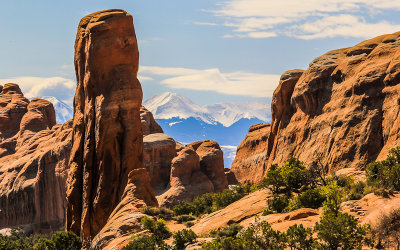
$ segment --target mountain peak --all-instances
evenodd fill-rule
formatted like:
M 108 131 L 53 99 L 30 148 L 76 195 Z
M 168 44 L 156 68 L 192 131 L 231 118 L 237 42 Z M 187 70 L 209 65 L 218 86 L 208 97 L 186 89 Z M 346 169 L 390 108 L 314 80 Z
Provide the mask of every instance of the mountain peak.
M 247 119 L 256 118 L 262 121 L 268 121 L 270 116 L 269 111 L 268 104 L 259 101 L 245 102 L 241 102 L 219 103 L 211 105 L 201 106 L 198 105 L 186 97 L 176 93 L 170 92 L 166 92 L 159 95 L 154 96 L 146 100 L 143 104 L 149 111 L 151 111 L 156 119 L 168 119 L 175 118 L 186 119 L 192 117 L 203 121 L 208 124 L 215 124 L 219 123 L 226 127 L 230 126 L 241 119 Z

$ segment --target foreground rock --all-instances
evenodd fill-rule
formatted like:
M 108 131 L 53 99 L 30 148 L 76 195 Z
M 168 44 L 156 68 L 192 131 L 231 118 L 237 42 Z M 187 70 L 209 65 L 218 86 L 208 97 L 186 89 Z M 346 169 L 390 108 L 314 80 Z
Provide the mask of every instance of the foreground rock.
M 137 77 L 139 57 L 132 16 L 122 10 L 107 10 L 85 16 L 80 22 L 75 47 L 75 64 L 77 79 L 77 87 L 74 100 L 73 144 L 70 161 L 70 169 L 67 186 L 67 228 L 80 236 L 85 245 L 99 233 L 106 224 L 114 223 L 109 219 L 116 207 L 125 205 L 120 203 L 126 197 L 129 174 L 136 169 L 143 168 L 143 145 L 140 112 L 142 93 L 141 87 Z M 102 242 L 101 236 L 97 236 L 98 241 Z M 125 210 L 121 207 L 118 211 Z
M 34 99 L 30 102 L 24 97 L 17 84 L 6 84 L 0 94 L 0 124 L 1 128 L 0 151 L 0 228 L 7 228 L 21 226 L 28 232 L 47 233 L 61 229 L 65 222 L 65 209 L 66 203 L 65 184 L 68 168 L 69 153 L 71 149 L 71 143 L 72 121 L 55 126 L 55 114 L 53 106 L 50 102 L 40 99 Z
M 295 157 L 309 165 L 319 161 L 331 171 L 349 167 L 357 169 L 363 168 L 368 162 L 385 158 L 389 149 L 400 145 L 400 122 L 398 101 L 400 97 L 400 33 L 388 34 L 361 43 L 353 47 L 331 51 L 322 56 L 315 59 L 304 73 L 300 70 L 288 71 L 283 74 L 278 87 L 274 92 L 272 104 L 272 120 L 270 128 L 261 134 L 267 137 L 267 141 L 263 140 L 260 133 L 258 140 L 263 141 L 265 155 L 262 161 L 258 162 L 259 158 L 257 153 L 251 153 L 247 158 L 244 153 L 251 150 L 253 145 L 243 146 L 251 138 L 246 138 L 242 146 L 238 151 L 238 159 L 231 169 L 238 175 L 241 182 L 251 183 L 260 181 L 261 177 L 265 175 L 270 165 L 274 163 L 280 164 L 290 157 Z M 257 173 L 257 179 L 253 177 L 252 173 Z M 248 175 L 244 174 L 250 170 Z
M 261 215 L 267 206 L 267 200 L 271 198 L 272 200 L 272 193 L 266 189 L 262 189 L 250 194 L 222 209 L 207 215 L 199 220 L 195 225 L 190 228 L 198 235 L 206 235 L 211 231 L 221 229 L 230 225 L 234 223 L 239 223 L 249 218 L 253 218 L 258 215 Z

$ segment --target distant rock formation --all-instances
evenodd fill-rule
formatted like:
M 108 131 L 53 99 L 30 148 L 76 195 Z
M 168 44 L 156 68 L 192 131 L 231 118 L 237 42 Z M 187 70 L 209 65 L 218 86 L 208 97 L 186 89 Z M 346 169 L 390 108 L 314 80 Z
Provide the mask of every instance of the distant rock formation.
M 176 148 L 176 143 L 174 139 L 162 133 L 157 133 L 144 136 L 143 140 L 144 146 L 143 152 L 144 166 L 147 170 L 151 178 L 151 183 L 154 190 L 162 190 L 166 188 L 168 184 L 170 179 L 171 165 L 172 159 L 177 155 Z
M 191 143 L 182 149 L 179 149 L 178 154 L 172 161 L 170 178 L 168 187 L 163 191 L 158 192 L 157 200 L 158 200 L 160 206 L 170 207 L 177 204 L 182 200 L 190 201 L 194 198 L 203 194 L 211 192 L 219 192 L 228 187 L 228 179 L 224 172 L 223 153 L 217 142 L 208 140 Z
M 74 100 L 74 116 L 72 146 L 67 187 L 67 229 L 79 235 L 85 244 L 95 237 L 110 220 L 110 216 L 124 198 L 129 179 L 128 175 L 133 171 L 143 167 L 143 151 L 142 130 L 140 118 L 140 110 L 142 98 L 142 89 L 137 77 L 139 58 L 138 48 L 134 29 L 132 16 L 122 10 L 107 10 L 94 13 L 83 18 L 79 24 L 75 47 L 75 64 L 77 79 L 77 87 Z
M 381 36 L 363 42 L 353 47 L 335 50 L 315 59 L 306 71 L 297 70 L 285 72 L 282 76 L 278 87 L 274 92 L 272 104 L 272 120 L 270 128 L 258 134 L 256 140 L 262 142 L 264 150 L 263 160 L 257 164 L 260 155 L 256 152 L 248 154 L 247 158 L 245 152 L 251 152 L 252 144 L 245 145 L 256 133 L 250 132 L 238 150 L 238 154 L 232 169 L 237 175 L 241 182 L 251 183 L 260 181 L 272 163 L 281 163 L 291 157 L 295 157 L 309 165 L 319 161 L 331 171 L 350 167 L 360 169 L 373 160 L 385 158 L 389 149 L 400 145 L 400 32 Z
M 152 113 L 149 111 L 143 106 L 141 106 L 140 111 L 140 115 L 142 127 L 143 135 L 144 136 L 151 134 L 158 133 L 164 133 L 162 128 L 161 127 L 155 120 Z
M 72 120 L 62 125 L 55 125 L 55 114 L 53 106 L 50 102 L 40 99 L 34 99 L 30 102 L 23 95 L 17 84 L 5 84 L 0 94 L 0 224 L 0 228 L 22 226 L 29 232 L 47 233 L 61 229 L 65 222 L 65 208 L 66 204 L 65 183 L 67 172 L 67 166 L 71 144 Z

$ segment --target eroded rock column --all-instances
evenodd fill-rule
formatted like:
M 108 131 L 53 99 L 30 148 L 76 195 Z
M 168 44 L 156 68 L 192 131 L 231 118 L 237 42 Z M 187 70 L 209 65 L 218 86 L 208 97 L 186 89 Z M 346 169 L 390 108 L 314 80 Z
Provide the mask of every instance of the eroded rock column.
M 143 167 L 142 158 L 143 151 L 142 132 L 139 112 L 142 98 L 141 86 L 137 78 L 139 56 L 132 16 L 122 10 L 107 10 L 88 15 L 83 18 L 79 25 L 75 45 L 75 65 L 77 80 L 77 87 L 74 100 L 73 146 L 70 161 L 70 169 L 67 186 L 67 229 L 76 233 L 85 241 L 89 240 L 95 236 L 106 223 L 109 216 L 121 199 L 124 190 L 127 184 L 129 171 Z

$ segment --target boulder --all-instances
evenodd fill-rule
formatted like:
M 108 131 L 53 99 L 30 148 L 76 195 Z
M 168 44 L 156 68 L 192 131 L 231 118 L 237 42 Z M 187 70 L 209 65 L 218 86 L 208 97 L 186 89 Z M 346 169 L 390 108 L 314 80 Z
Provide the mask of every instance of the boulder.
M 201 141 L 190 144 L 186 147 L 190 147 L 194 149 L 198 155 L 200 160 L 200 167 L 202 172 L 210 179 L 214 186 L 214 192 L 220 192 L 228 187 L 228 181 L 224 169 L 223 153 L 218 143 L 214 141 L 208 140 L 204 140 L 206 141 Z
M 205 193 L 214 192 L 214 186 L 210 179 L 200 170 L 200 160 L 198 154 L 191 147 L 187 147 L 178 152 L 178 154 L 172 161 L 171 167 L 170 182 L 169 186 L 165 192 L 157 196 L 158 203 L 162 206 L 172 207 L 177 204 L 182 200 L 191 201 L 195 197 Z
M 132 16 L 123 10 L 112 9 L 93 13 L 83 18 L 79 24 L 75 45 L 75 66 L 77 78 L 77 86 L 74 101 L 74 116 L 72 140 L 73 145 L 70 159 L 67 186 L 67 229 L 79 235 L 83 241 L 85 246 L 94 238 L 107 223 L 110 216 L 122 199 L 129 180 L 128 174 L 135 169 L 143 168 L 143 138 L 140 117 L 140 111 L 142 96 L 141 86 L 137 78 L 139 56 Z

